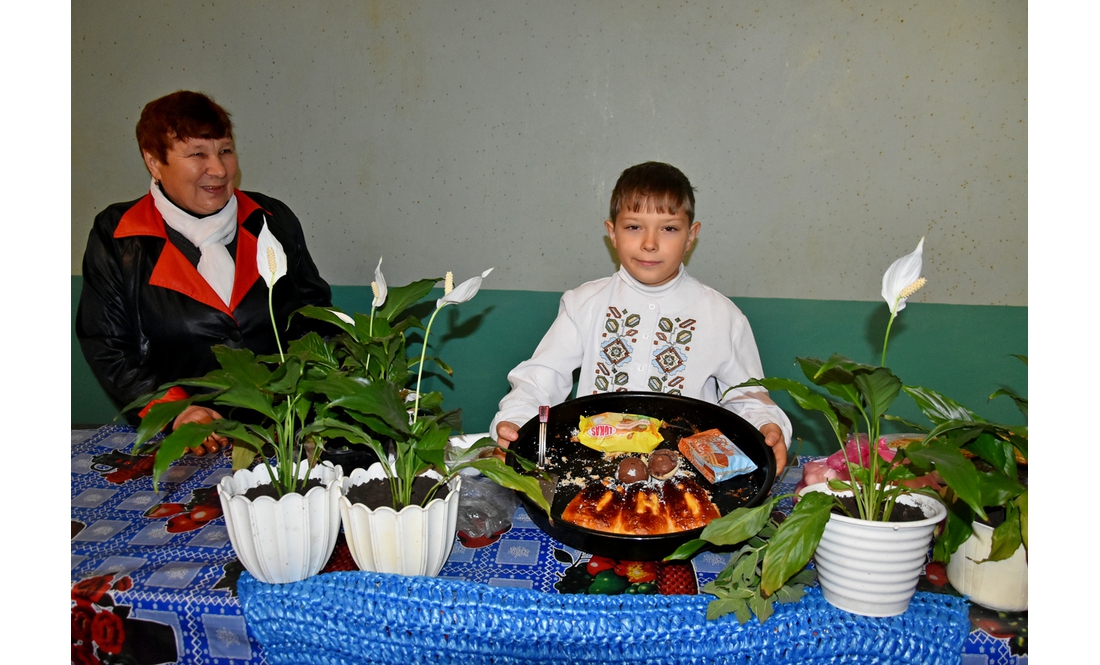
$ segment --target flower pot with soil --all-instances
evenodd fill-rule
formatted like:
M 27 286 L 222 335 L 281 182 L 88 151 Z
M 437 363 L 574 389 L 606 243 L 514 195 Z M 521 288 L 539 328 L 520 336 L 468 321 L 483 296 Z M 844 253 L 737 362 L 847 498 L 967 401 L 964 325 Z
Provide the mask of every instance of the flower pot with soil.
M 441 474 L 431 470 L 424 472 L 413 483 L 412 502 L 399 510 L 394 510 L 390 484 L 380 462 L 368 470 L 358 469 L 341 482 L 340 512 L 349 549 L 360 570 L 395 574 L 435 576 L 447 560 L 455 540 L 461 476 L 456 474 L 448 482 L 440 484 Z
M 980 605 L 1002 611 L 1027 610 L 1028 476 L 1028 429 L 1026 425 L 1008 425 L 989 422 L 950 398 L 925 388 L 907 386 L 906 390 L 933 424 L 924 441 L 907 447 L 904 453 L 914 470 L 935 470 L 944 485 L 940 492 L 952 515 L 937 538 L 933 554 L 936 561 L 945 563 L 948 577 L 955 589 Z M 989 397 L 1007 396 L 1012 398 L 1026 420 L 1028 400 L 1007 388 L 1000 388 Z M 1018 359 L 1026 364 L 1027 357 L 1019 354 Z
M 814 555 L 815 567 L 824 598 L 834 606 L 864 616 L 883 617 L 899 615 L 905 612 L 914 593 L 919 576 L 925 564 L 934 529 L 947 515 L 946 508 L 938 500 L 922 494 L 903 494 L 898 497 L 890 521 L 864 520 L 833 512 L 830 516 Z M 806 487 L 803 492 L 822 492 L 840 497 L 842 501 L 852 493 L 831 490 L 826 482 Z M 848 510 L 855 511 L 854 502 Z
M 220 481 L 218 491 L 231 543 L 245 569 L 258 579 L 268 583 L 285 583 L 303 580 L 319 572 L 331 556 L 340 528 L 340 512 L 339 508 L 341 469 L 326 463 L 309 469 L 304 461 L 299 468 L 299 478 L 309 477 L 301 490 L 284 493 L 280 498 L 276 493 L 266 468 L 242 469 Z
M 1006 559 L 995 561 L 989 560 L 994 528 L 979 522 L 972 522 L 973 533 L 951 557 L 946 566 L 948 580 L 959 593 L 969 597 L 971 601 L 988 608 L 1000 611 L 1026 611 L 1028 607 L 1028 562 L 1026 549 L 1021 545 Z

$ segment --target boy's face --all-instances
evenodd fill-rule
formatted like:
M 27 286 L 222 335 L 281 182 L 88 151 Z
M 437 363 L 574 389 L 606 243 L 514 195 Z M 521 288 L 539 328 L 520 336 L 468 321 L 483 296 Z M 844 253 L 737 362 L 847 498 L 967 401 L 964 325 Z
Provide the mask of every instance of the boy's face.
M 689 223 L 686 213 L 682 210 L 675 214 L 656 212 L 641 212 L 621 211 L 615 220 L 605 220 L 605 227 L 622 265 L 632 277 L 649 286 L 657 286 L 671 281 L 676 275 L 685 254 L 691 248 L 700 229 L 700 222 Z

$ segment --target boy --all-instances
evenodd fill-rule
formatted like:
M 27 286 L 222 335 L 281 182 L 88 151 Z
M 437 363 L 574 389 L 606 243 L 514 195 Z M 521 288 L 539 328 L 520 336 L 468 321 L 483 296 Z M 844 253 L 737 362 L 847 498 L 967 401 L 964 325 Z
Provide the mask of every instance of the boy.
M 621 174 L 612 194 L 606 230 L 622 265 L 614 276 L 589 282 L 562 295 L 558 316 L 532 356 L 508 374 L 512 389 L 501 401 L 491 427 L 502 447 L 517 439 L 519 426 L 537 414 L 539 405 L 555 405 L 569 397 L 574 369 L 581 368 L 577 396 L 622 390 L 653 391 L 684 395 L 722 405 L 757 427 L 775 454 L 778 471 L 784 467 L 792 429 L 788 418 L 763 389 L 735 389 L 723 396 L 721 392 L 750 378 L 764 377 L 758 351 L 747 319 L 729 299 L 687 274 L 681 262 L 699 233 L 701 223 L 694 221 L 694 189 L 682 172 L 667 163 L 649 162 L 628 168 Z

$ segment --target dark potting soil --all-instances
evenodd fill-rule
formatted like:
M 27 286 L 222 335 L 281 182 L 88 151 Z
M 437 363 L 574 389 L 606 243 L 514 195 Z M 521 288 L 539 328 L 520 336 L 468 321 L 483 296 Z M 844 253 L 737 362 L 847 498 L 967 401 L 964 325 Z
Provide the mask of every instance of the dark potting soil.
M 251 488 L 244 493 L 245 497 L 250 500 L 254 500 L 262 496 L 268 496 L 277 500 L 280 498 L 278 494 L 270 483 L 266 483 Z M 303 495 L 315 487 L 323 486 L 322 480 L 315 478 L 311 478 L 306 481 L 305 487 L 295 492 Z
M 918 507 L 906 505 L 899 502 L 895 504 L 889 522 L 909 522 L 922 520 L 927 517 L 922 510 Z M 847 515 L 840 509 L 835 506 L 831 512 L 835 514 L 856 517 L 859 515 L 858 507 L 854 498 L 850 496 L 835 497 L 841 501 L 851 514 Z
M 1006 512 L 1005 507 L 985 507 L 986 514 L 989 519 L 985 521 L 975 518 L 979 521 L 991 527 L 995 528 L 1003 524 L 1006 518 Z M 1026 489 L 1028 486 L 1028 465 L 1017 463 L 1017 481 Z M 979 459 L 974 459 L 974 465 L 979 471 L 988 472 L 993 470 L 993 467 L 983 460 Z
M 348 489 L 346 495 L 351 504 L 360 503 L 373 510 L 382 507 L 393 506 L 392 494 L 388 480 L 382 479 L 374 479 Z M 436 484 L 437 480 L 421 477 L 416 477 L 413 482 L 411 500 L 413 505 L 421 505 L 429 492 Z M 433 498 L 445 499 L 451 490 L 444 484 L 436 492 Z
M 1004 523 L 1006 519 L 1006 510 L 1002 507 L 986 507 L 985 510 L 988 520 L 984 522 L 975 516 L 975 520 L 983 523 L 993 528 L 997 527 Z

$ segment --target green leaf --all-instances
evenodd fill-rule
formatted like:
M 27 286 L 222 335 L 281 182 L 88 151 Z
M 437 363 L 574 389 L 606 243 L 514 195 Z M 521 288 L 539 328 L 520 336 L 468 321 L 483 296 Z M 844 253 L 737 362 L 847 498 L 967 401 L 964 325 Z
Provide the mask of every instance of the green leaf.
M 774 613 L 774 598 L 761 596 L 758 590 L 749 600 L 749 607 L 756 616 L 760 623 L 764 622 Z
M 257 455 L 257 451 L 242 445 L 233 445 L 231 456 L 232 462 L 232 471 L 249 468 L 254 461 Z
M 1012 476 L 1016 476 L 1016 467 L 1014 449 L 1011 443 L 983 430 L 975 439 L 965 445 L 966 450 L 976 455 L 1001 472 Z
M 1006 476 L 996 471 L 991 472 L 978 472 L 981 480 L 982 505 L 987 506 L 1002 506 L 1016 498 L 1027 490 L 1018 481 L 1015 476 Z
M 215 370 L 206 375 L 211 378 L 220 377 L 225 379 L 229 385 L 251 385 L 255 387 L 259 387 L 267 383 L 271 372 L 267 367 L 257 361 L 255 354 L 247 349 L 233 349 L 223 345 L 214 345 L 212 350 L 222 370 Z
M 219 421 L 205 424 L 191 423 L 183 424 L 162 440 L 155 457 L 153 469 L 153 480 L 154 490 L 158 490 L 159 481 L 170 465 L 184 455 L 187 449 L 199 446 L 220 425 Z
M 870 420 L 877 423 L 887 411 L 899 393 L 902 387 L 901 381 L 888 368 L 878 367 L 869 372 L 857 374 L 854 381 L 865 401 Z
M 424 360 L 433 362 L 449 376 L 453 376 L 453 369 L 446 363 L 440 358 L 433 356 L 429 356 Z
M 498 459 L 494 457 L 477 459 L 468 465 L 477 469 L 485 476 L 497 484 L 509 489 L 521 492 L 548 514 L 550 513 L 550 506 L 543 494 L 537 478 L 529 476 L 521 475 Z
M 1025 418 L 1028 416 L 1028 399 L 1021 397 L 1011 390 L 1006 388 L 1002 388 L 990 395 L 989 399 L 991 400 L 1000 396 L 1007 396 L 1012 399 Z
M 396 316 L 425 297 L 440 280 L 440 278 L 433 279 L 422 279 L 404 286 L 387 288 L 387 298 L 381 309 L 376 311 L 376 315 L 381 317 L 388 321 L 392 322 Z
M 979 422 L 983 421 L 979 416 L 957 402 L 933 390 L 918 386 L 905 386 L 904 391 L 913 398 L 919 408 L 934 424 L 938 425 L 947 421 L 965 421 Z
M 182 400 L 160 403 L 153 405 L 140 422 L 134 444 L 135 450 L 139 448 L 142 444 L 150 440 L 166 428 L 181 413 L 192 404 L 193 398 L 187 398 Z
M 445 468 L 445 453 L 451 430 L 438 427 L 431 426 L 418 435 L 418 439 L 413 447 L 415 454 L 426 463 L 436 468 Z
M 948 513 L 943 525 L 943 532 L 935 540 L 933 555 L 935 561 L 946 563 L 958 549 L 970 536 L 973 532 L 971 526 L 974 519 L 973 510 L 965 503 L 960 501 L 948 504 Z
M 699 550 L 708 545 L 708 541 L 701 539 L 693 539 L 678 547 L 673 553 L 665 557 L 665 561 L 685 560 L 693 558 Z
M 701 534 L 700 538 L 715 545 L 734 545 L 747 540 L 761 531 L 770 519 L 771 514 L 778 502 L 779 497 L 774 497 L 755 508 L 740 507 L 721 517 L 714 519 L 706 526 Z
M 820 541 L 834 501 L 833 496 L 820 492 L 809 492 L 803 496 L 786 519 L 782 522 L 769 543 L 768 550 L 764 558 L 761 586 L 765 594 L 771 595 L 807 564 Z
M 333 345 L 325 341 L 318 333 L 311 331 L 299 339 L 291 341 L 288 347 L 288 353 L 300 358 L 306 363 L 316 363 L 322 365 L 325 372 L 338 370 L 339 366 L 339 361 L 335 355 Z
M 234 386 L 223 392 L 214 400 L 215 404 L 247 409 L 261 414 L 275 420 L 275 414 L 270 395 L 259 389 L 248 386 Z
M 272 374 L 266 389 L 275 394 L 296 394 L 298 390 L 298 385 L 304 371 L 304 365 L 301 358 L 296 356 L 288 356 L 284 362 L 280 364 Z
M 827 361 L 822 361 L 818 359 L 800 357 L 796 359 L 805 376 L 814 384 L 824 388 L 831 394 L 854 405 L 859 402 L 859 396 L 854 384 L 855 375 L 852 370 L 865 367 L 838 355 L 834 355 Z
M 994 529 L 992 537 L 991 549 L 988 558 L 983 561 L 1000 561 L 1011 557 L 1022 544 L 1021 523 L 1019 508 L 1015 502 L 1010 502 L 1005 505 L 1006 517 L 1005 521 Z
M 751 617 L 748 606 L 743 599 L 730 598 L 732 599 L 719 599 L 711 601 L 708 605 L 706 616 L 707 620 L 715 620 L 730 613 L 734 614 L 740 624 L 745 624 Z
M 927 433 L 929 431 L 929 427 L 914 422 L 899 416 L 888 414 L 884 414 L 884 418 L 892 422 L 896 422 L 902 424 L 906 431 Z
M 834 354 L 827 360 L 819 364 L 815 373 L 815 377 L 820 379 L 831 373 L 839 370 L 847 374 L 854 375 L 871 372 L 879 367 L 857 362 L 839 354 Z M 813 365 L 816 359 L 810 358 L 798 358 L 799 362 L 806 361 Z M 852 382 L 848 380 L 844 382 Z
M 392 431 L 409 434 L 408 417 L 404 402 L 398 397 L 398 388 L 388 381 L 381 381 L 370 383 L 346 377 L 331 377 L 323 381 L 302 382 L 301 390 L 320 393 L 329 398 L 331 407 L 339 407 L 351 413 L 377 417 L 383 420 Z
M 311 305 L 307 305 L 298 309 L 294 314 L 298 314 L 310 318 L 327 322 L 340 328 L 350 335 L 357 339 L 354 326 L 344 321 L 339 317 L 330 309 Z
M 983 506 L 982 498 L 981 485 L 982 480 L 972 462 L 964 457 L 957 447 L 941 442 L 934 441 L 929 443 L 911 445 L 900 453 L 923 469 L 934 468 L 949 487 L 977 514 L 984 520 L 986 517 Z
M 756 575 L 756 570 L 759 563 L 759 552 L 750 548 L 743 548 L 732 570 L 732 576 L 734 580 L 742 585 L 750 585 L 755 581 Z
M 804 569 L 793 577 L 783 586 L 777 589 L 773 597 L 780 603 L 787 603 L 796 602 L 804 596 L 807 586 L 811 585 L 816 578 L 816 570 Z
M 1028 546 L 1028 494 L 1026 491 L 1017 498 L 1016 503 L 1019 510 L 1021 537 L 1025 550 Z

